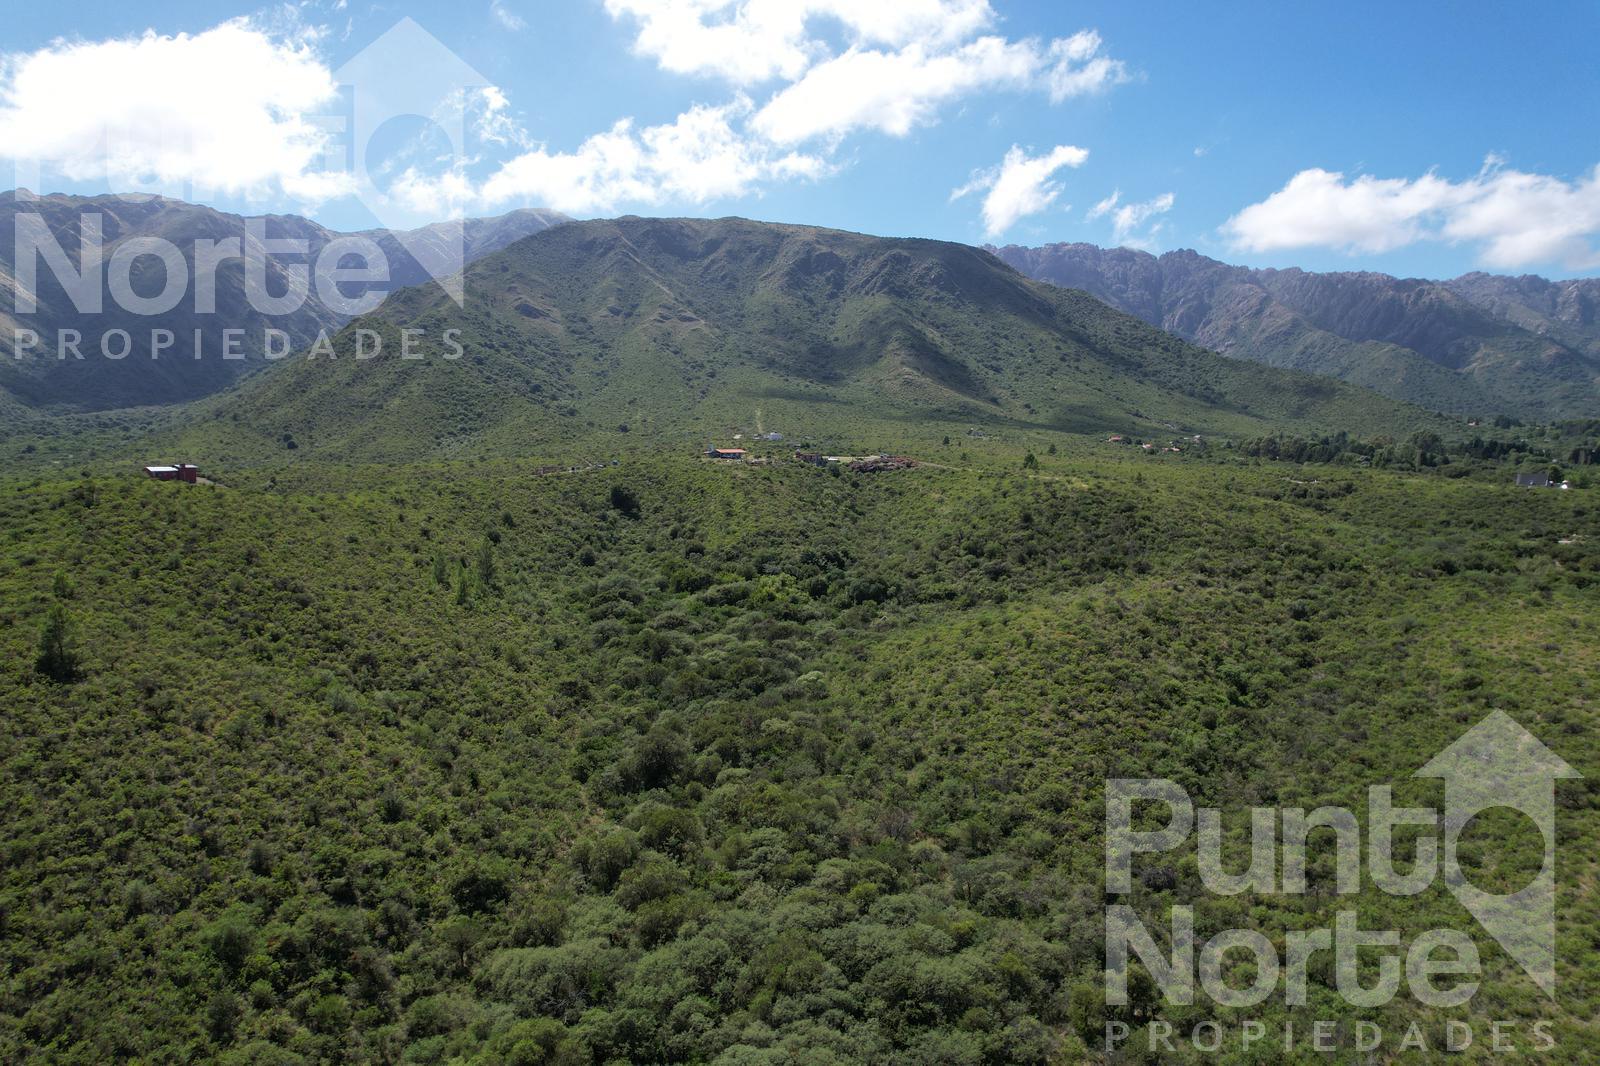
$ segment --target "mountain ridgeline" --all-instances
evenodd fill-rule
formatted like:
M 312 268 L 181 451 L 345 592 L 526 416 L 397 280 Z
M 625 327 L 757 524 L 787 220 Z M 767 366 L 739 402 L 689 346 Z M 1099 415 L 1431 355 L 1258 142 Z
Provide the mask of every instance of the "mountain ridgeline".
M 480 326 L 475 356 L 495 362 L 512 346 L 523 360 L 560 349 L 567 358 L 520 370 L 538 407 L 615 382 L 612 371 L 587 381 L 595 345 L 627 340 L 609 356 L 626 360 L 656 346 L 700 377 L 691 392 L 714 395 L 713 375 L 741 369 L 840 399 L 846 385 L 870 386 L 870 400 L 967 403 L 1029 423 L 1099 424 L 1121 412 L 1130 425 L 1182 421 L 1136 393 L 1152 385 L 1248 417 L 1322 423 L 1316 390 L 1302 379 L 1241 379 L 1228 368 L 1165 370 L 1124 390 L 1087 365 L 1077 366 L 1078 397 L 1061 402 L 1066 368 L 1037 374 L 1056 341 L 1035 333 L 1093 313 L 1039 289 L 977 280 L 990 267 L 955 246 L 923 241 L 888 241 L 824 230 L 753 223 L 622 220 L 596 223 L 582 246 L 547 245 L 472 277 L 487 306 L 464 311 L 456 324 Z M 266 331 L 281 330 L 296 351 L 351 319 L 298 276 L 341 236 L 369 238 L 388 260 L 385 279 L 338 283 L 344 298 L 426 284 L 437 297 L 436 279 L 568 220 L 544 209 L 441 223 L 415 230 L 338 233 L 297 215 L 244 217 L 162 197 L 33 195 L 0 193 L 0 411 L 9 418 L 191 402 L 224 391 L 266 364 Z M 1444 283 L 1363 273 L 1251 270 L 1183 251 L 1163 255 L 1078 244 L 987 250 L 1033 280 L 1085 292 L 1138 319 L 1235 359 L 1333 377 L 1400 401 L 1456 415 L 1509 415 L 1531 420 L 1592 416 L 1600 406 L 1600 279 L 1561 281 L 1474 273 Z M 38 264 L 34 312 L 19 314 L 18 218 L 36 215 L 77 269 L 83 218 L 98 217 L 104 261 L 139 239 L 160 238 L 180 250 L 190 280 L 183 299 L 156 315 L 125 311 L 101 274 L 101 311 L 81 311 L 50 267 Z M 253 281 L 237 257 L 215 267 L 215 310 L 197 310 L 196 242 L 238 240 L 266 261 L 265 278 Z M 148 253 L 132 259 L 128 282 L 139 296 L 158 294 L 166 283 L 164 264 Z M 393 324 L 414 313 L 440 322 L 447 310 L 425 297 L 378 321 Z M 647 420 L 653 400 L 682 401 L 683 376 L 655 368 L 668 392 L 640 401 Z M 260 286 L 270 295 L 297 294 L 288 310 L 258 311 Z M 684 275 L 662 289 L 610 275 Z M 100 340 L 125 330 L 126 355 L 106 358 Z M 262 251 L 262 238 L 303 242 L 305 252 Z M 641 233 L 644 246 L 624 254 L 593 235 L 602 232 L 625 244 Z M 17 330 L 36 332 L 39 345 L 15 354 Z M 747 392 L 786 388 L 738 375 Z M 1099 371 L 1144 368 L 1137 359 L 1100 364 Z M 153 354 L 154 330 L 170 332 L 170 345 Z M 970 317 L 993 312 L 1006 320 L 980 327 Z M 1393 425 L 1388 409 L 1374 412 L 1368 424 Z M 1109 337 L 1108 355 L 1129 338 Z M 496 403 L 515 405 L 516 388 Z M 1262 390 L 1289 389 L 1275 400 Z
M 368 459 L 557 451 L 581 439 L 636 434 L 701 444 L 737 425 L 765 422 L 817 438 L 868 445 L 889 435 L 880 428 L 976 424 L 992 429 L 1245 435 L 1283 427 L 1401 434 L 1442 424 L 1430 414 L 1335 381 L 1218 356 L 1149 326 L 1089 296 L 1031 281 L 979 248 L 927 240 L 893 239 L 752 221 L 625 218 L 568 224 L 525 239 L 468 267 L 463 308 L 433 285 L 406 290 L 338 335 L 335 359 L 295 357 L 215 402 L 187 439 L 192 448 L 244 458 L 289 445 L 331 457 Z M 355 359 L 360 331 L 384 341 L 376 358 Z M 402 331 L 411 330 L 418 359 L 401 359 Z
M 343 281 L 337 288 L 347 300 L 371 291 L 389 292 L 456 272 L 463 256 L 466 263 L 564 220 L 565 216 L 543 210 L 522 210 L 498 217 L 439 223 L 409 231 L 372 230 L 354 234 L 337 233 L 298 215 L 275 215 L 251 219 L 186 202 L 151 196 L 36 196 L 20 191 L 0 194 L 0 410 L 89 411 L 184 402 L 218 392 L 264 364 L 266 330 L 283 330 L 291 349 L 311 344 L 322 330 L 334 331 L 351 317 L 323 300 L 316 287 L 298 278 L 335 239 L 365 237 L 385 253 L 387 278 L 375 281 Z M 35 312 L 19 313 L 18 219 L 36 215 L 76 269 L 80 269 L 84 219 L 98 220 L 103 263 L 132 241 L 155 238 L 171 243 L 183 257 L 189 284 L 175 306 L 157 313 L 134 313 L 111 293 L 108 271 L 101 269 L 100 311 L 81 308 L 43 260 L 36 266 Z M 287 309 L 264 314 L 250 296 L 254 285 L 241 258 L 226 259 L 216 266 L 214 310 L 197 310 L 196 242 L 237 240 L 265 263 L 264 284 L 269 297 L 294 295 Z M 165 265 L 147 253 L 130 262 L 129 283 L 138 297 L 153 297 L 167 285 Z M 303 241 L 304 252 L 267 251 L 251 230 L 251 222 L 268 241 Z M 118 330 L 127 332 L 126 352 L 108 359 L 101 338 Z M 17 330 L 32 330 L 41 340 L 36 347 L 16 353 Z M 172 341 L 152 358 L 153 330 L 169 330 Z M 233 330 L 235 356 L 224 358 L 224 330 Z M 78 338 L 79 358 L 62 345 L 63 333 Z M 113 355 L 122 350 L 120 337 L 108 344 Z
M 1454 414 L 1507 415 L 1528 419 L 1593 417 L 1600 408 L 1600 278 L 1555 282 L 1532 276 L 1515 278 L 1476 273 L 1440 282 L 1363 272 L 1317 274 L 1296 269 L 1260 270 L 1228 265 L 1187 250 L 1155 255 L 1129 249 L 1104 249 L 1088 244 L 1055 244 L 1037 248 L 1010 246 L 993 250 L 997 256 L 1034 279 L 1087 292 L 1145 321 L 1230 356 L 1337 377 L 1398 399 Z

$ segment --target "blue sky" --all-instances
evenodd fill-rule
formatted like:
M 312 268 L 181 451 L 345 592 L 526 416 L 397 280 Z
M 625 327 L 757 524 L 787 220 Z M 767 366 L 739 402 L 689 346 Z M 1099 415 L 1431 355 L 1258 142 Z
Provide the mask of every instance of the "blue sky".
M 553 206 L 575 215 L 722 214 L 978 243 L 1081 241 L 1162 251 L 1187 247 L 1234 263 L 1448 277 L 1474 269 L 1564 277 L 1600 273 L 1599 4 L 1576 3 L 1194 4 L 1025 3 L 1012 0 L 578 1 L 486 0 L 375 5 L 352 0 L 269 6 L 159 2 L 26 5 L 8 15 L 0 82 L 0 145 L 23 180 L 47 192 L 150 188 L 244 212 L 303 211 L 336 228 L 412 224 L 448 213 L 490 214 L 520 206 Z M 393 98 L 425 91 L 449 63 L 425 50 L 431 38 L 475 72 L 455 97 L 441 79 L 433 119 L 462 128 L 460 148 L 419 120 L 400 120 L 361 140 L 373 184 L 352 189 L 331 172 L 349 169 L 349 136 L 323 130 L 327 114 L 349 115 L 351 93 Z M 338 72 L 370 47 L 388 73 L 349 88 Z M 407 16 L 425 33 L 388 48 L 382 35 Z

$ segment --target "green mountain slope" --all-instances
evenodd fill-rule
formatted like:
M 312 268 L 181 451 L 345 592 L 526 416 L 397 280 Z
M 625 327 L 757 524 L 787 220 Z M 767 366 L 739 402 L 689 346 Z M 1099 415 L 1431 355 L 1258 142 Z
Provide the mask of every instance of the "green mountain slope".
M 339 334 L 333 359 L 297 356 L 204 408 L 179 442 L 195 454 L 247 459 L 294 449 L 330 458 L 396 460 L 428 456 L 548 452 L 628 434 L 691 444 L 764 423 L 794 435 L 882 443 L 919 425 L 976 424 L 999 429 L 1100 432 L 1242 434 L 1289 428 L 1399 434 L 1444 424 L 1432 415 L 1335 381 L 1224 358 L 1173 337 L 1089 296 L 1030 281 L 984 251 L 961 245 L 745 221 L 628 218 L 566 225 L 525 240 L 468 267 L 464 310 L 433 287 L 408 290 Z M 377 357 L 354 358 L 362 329 L 384 339 Z M 417 360 L 400 359 L 401 330 L 416 330 Z M 458 329 L 462 356 L 452 361 L 445 331 Z
M 1464 414 L 1504 413 L 1531 419 L 1592 416 L 1600 407 L 1600 332 L 1595 326 L 1595 282 L 1563 282 L 1470 275 L 1452 282 L 1400 279 L 1377 273 L 1312 273 L 1299 270 L 1256 270 L 1222 263 L 1186 250 L 1156 256 L 1129 249 L 1103 249 L 1087 244 L 1058 244 L 1037 248 L 1008 247 L 994 250 L 999 257 L 1035 279 L 1089 292 L 1116 307 L 1209 348 L 1235 357 L 1332 376 L 1432 409 Z
M 265 330 L 284 330 L 295 348 L 311 343 L 321 330 L 335 330 L 348 319 L 293 276 L 341 234 L 300 216 L 276 215 L 253 220 L 200 205 L 154 196 L 36 196 L 20 190 L 0 194 L 0 385 L 21 407 L 49 413 L 94 411 L 185 402 L 220 391 L 263 366 Z M 18 313 L 17 219 L 37 215 L 77 267 L 84 219 L 99 219 L 104 262 L 129 241 L 158 237 L 175 245 L 184 258 L 188 279 L 183 298 L 171 309 L 154 315 L 126 312 L 103 283 L 100 312 L 81 310 L 45 264 L 37 265 L 36 312 Z M 370 230 L 357 235 L 374 241 L 387 258 L 387 278 L 380 282 L 344 282 L 338 287 L 346 298 L 415 285 L 457 269 L 462 256 L 468 262 L 566 219 L 553 211 L 521 210 L 493 218 L 457 220 L 408 231 Z M 214 310 L 197 310 L 196 241 L 238 241 L 251 247 L 248 222 L 260 222 L 268 239 L 303 241 L 305 253 L 265 252 L 267 292 L 274 297 L 298 290 L 305 295 L 290 311 L 264 313 L 253 307 L 243 259 L 224 259 L 216 269 Z M 165 267 L 151 255 L 133 260 L 129 278 L 136 294 L 152 297 L 166 285 Z M 58 338 L 75 330 L 83 358 L 58 358 Z M 43 343 L 31 350 L 15 350 L 16 329 L 34 330 Z M 153 358 L 154 329 L 170 330 L 171 344 Z M 235 331 L 237 357 L 223 357 L 224 331 Z M 128 349 L 120 358 L 106 358 L 104 351 L 117 352 Z

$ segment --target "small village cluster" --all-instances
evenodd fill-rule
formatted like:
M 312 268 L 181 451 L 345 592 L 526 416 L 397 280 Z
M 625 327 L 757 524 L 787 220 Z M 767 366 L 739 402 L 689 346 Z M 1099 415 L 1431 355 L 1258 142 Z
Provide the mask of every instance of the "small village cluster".
M 1204 443 L 1203 438 L 1199 435 L 1195 435 L 1184 440 L 1173 440 L 1166 446 L 1160 446 L 1150 441 L 1137 441 L 1122 434 L 1115 434 L 1107 437 L 1107 443 L 1123 445 L 1131 445 L 1136 444 L 1145 454 L 1152 454 L 1157 452 L 1176 453 L 1181 453 L 1189 446 L 1198 446 Z
M 916 466 L 916 461 L 909 457 L 884 454 L 861 456 L 844 456 L 796 451 L 792 454 L 796 461 L 819 467 L 840 466 L 853 472 L 864 473 L 875 473 L 909 469 Z M 747 450 L 742 448 L 722 448 L 711 446 L 705 454 L 707 458 L 748 463 L 760 465 L 768 463 L 769 459 L 751 456 Z M 769 435 L 766 439 L 782 439 L 776 435 Z
M 1106 438 L 1106 443 L 1122 443 L 1122 445 L 1132 445 L 1138 443 L 1139 449 L 1148 455 L 1157 451 L 1181 451 L 1185 448 L 1204 444 L 1205 440 L 1200 433 L 1182 440 L 1173 440 L 1164 448 L 1153 440 L 1135 440 L 1122 434 L 1113 434 Z

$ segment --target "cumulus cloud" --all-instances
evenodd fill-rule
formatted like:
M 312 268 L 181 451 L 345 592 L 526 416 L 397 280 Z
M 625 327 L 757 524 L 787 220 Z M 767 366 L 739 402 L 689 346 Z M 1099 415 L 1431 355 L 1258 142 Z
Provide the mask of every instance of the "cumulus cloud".
M 779 0 L 606 0 L 606 9 L 615 18 L 631 18 L 638 24 L 635 51 L 656 60 L 662 68 L 677 73 L 716 76 L 738 85 L 753 85 L 776 78 L 794 80 L 829 50 L 815 34 L 819 22 L 839 25 L 854 46 L 903 46 L 915 41 L 932 47 L 963 40 L 993 22 L 995 15 L 987 0 Z
M 859 130 L 901 136 L 938 120 L 940 108 L 988 90 L 1029 91 L 1056 101 L 1104 90 L 1129 76 L 1092 30 L 1057 39 L 1010 39 L 995 32 L 997 15 L 986 0 L 607 0 L 606 11 L 635 30 L 634 48 L 667 70 L 760 88 L 755 102 L 740 89 L 725 103 L 696 106 L 659 125 L 628 117 L 572 146 L 542 144 L 517 121 L 511 99 L 495 86 L 460 91 L 446 103 L 465 116 L 479 153 L 459 158 L 422 134 L 372 166 L 393 205 L 438 214 L 530 201 L 579 214 L 678 202 L 698 204 L 757 193 L 771 183 L 819 178 L 832 172 L 840 139 Z M 268 15 L 236 19 L 200 33 L 55 43 L 33 52 L 0 56 L 0 157 L 77 181 L 135 190 L 155 188 L 196 199 L 225 195 L 263 201 L 295 200 L 302 209 L 348 194 L 373 195 L 347 174 L 327 116 L 340 112 L 336 76 L 317 54 L 321 31 L 304 27 L 295 8 L 278 8 Z M 1083 161 L 1064 146 L 1035 160 L 1015 148 L 986 179 L 985 225 L 1003 228 L 1055 201 L 1054 172 Z M 525 26 L 519 0 L 490 0 L 489 15 L 507 30 Z
M 988 0 L 887 0 L 869 4 L 839 0 L 605 0 L 610 15 L 636 23 L 635 49 L 674 73 L 715 76 L 740 86 L 778 83 L 760 107 L 741 92 L 727 105 L 694 107 L 669 123 L 648 127 L 626 118 L 569 151 L 528 143 L 471 192 L 477 204 L 494 207 L 521 200 L 580 214 L 673 202 L 701 203 L 746 195 L 771 182 L 821 177 L 835 169 L 829 160 L 842 137 L 858 130 L 873 130 L 899 137 L 935 120 L 940 106 L 985 89 L 1037 90 L 1056 100 L 1100 91 L 1128 78 L 1124 64 L 1105 55 L 1100 35 L 1088 30 L 1054 41 L 1014 40 L 982 32 L 996 20 Z M 986 180 L 985 225 L 1003 228 L 1053 202 L 1059 190 L 1049 178 L 1062 167 L 1081 164 L 1084 150 L 1065 147 L 1037 160 L 1015 150 Z M 422 202 L 436 189 L 442 202 L 460 194 L 459 182 L 418 178 L 404 187 L 412 202 Z M 512 137 L 502 108 L 491 108 L 485 119 L 501 141 Z
M 1364 175 L 1346 183 L 1342 173 L 1310 168 L 1293 176 L 1282 190 L 1236 214 L 1223 226 L 1237 248 L 1260 252 L 1312 246 L 1321 246 L 1376 253 L 1394 250 L 1421 239 L 1432 215 L 1457 199 L 1460 191 L 1449 182 L 1430 174 L 1418 179 L 1379 179 Z
M 987 190 L 982 209 L 985 232 L 991 238 L 998 237 L 1022 218 L 1043 211 L 1056 201 L 1061 191 L 1059 183 L 1051 180 L 1058 170 L 1079 167 L 1088 157 L 1088 150 L 1075 146 L 1058 146 L 1039 157 L 1030 157 L 1018 146 L 1014 145 L 998 166 L 974 175 L 973 180 L 951 192 L 952 201 L 978 191 Z
M 490 209 L 517 202 L 535 203 L 573 214 L 609 213 L 623 206 L 652 206 L 670 202 L 699 204 L 751 194 L 764 182 L 816 178 L 828 173 L 829 165 L 818 156 L 778 151 L 737 131 L 733 122 L 751 108 L 747 100 L 723 106 L 694 106 L 672 122 L 638 129 L 632 119 L 622 119 L 607 130 L 586 139 L 573 151 L 553 151 L 546 145 L 534 146 L 501 163 L 483 182 L 474 184 L 458 171 L 440 176 L 407 171 L 390 187 L 390 195 L 412 210 L 442 212 L 467 208 Z
M 1516 268 L 1538 263 L 1558 263 L 1576 271 L 1600 267 L 1600 251 L 1595 244 L 1600 235 L 1600 164 L 1585 177 L 1570 183 L 1555 177 L 1498 168 L 1471 184 L 1471 193 L 1449 211 L 1442 232 L 1447 239 L 1482 243 L 1480 258 L 1488 265 L 1501 268 Z
M 1096 91 L 1110 83 L 1115 72 L 1107 66 L 1085 80 L 1089 68 L 1081 59 L 1082 49 L 1046 47 L 1035 41 L 1014 42 L 988 35 L 949 51 L 932 52 L 917 44 L 895 52 L 853 49 L 811 68 L 802 78 L 780 91 L 756 114 L 753 125 L 759 133 L 779 143 L 793 143 L 821 136 L 836 139 L 857 129 L 870 129 L 902 137 L 915 127 L 931 123 L 939 105 L 980 90 L 1046 87 L 1053 97 Z
M 58 41 L 36 51 L 0 57 L 0 153 L 17 162 L 40 166 L 74 181 L 103 181 L 116 188 L 174 187 L 187 183 L 222 193 L 261 195 L 280 193 L 305 201 L 319 201 L 345 192 L 348 179 L 319 169 L 328 145 L 328 132 L 311 117 L 334 100 L 337 90 L 333 75 L 314 51 L 315 34 L 266 29 L 247 19 L 237 19 L 197 34 L 155 34 L 93 42 Z
M 1550 262 L 1574 270 L 1600 267 L 1600 166 L 1575 181 L 1509 169 L 1501 158 L 1491 155 L 1476 176 L 1455 183 L 1431 172 L 1415 179 L 1362 176 L 1347 180 L 1342 173 L 1313 168 L 1296 174 L 1280 191 L 1230 217 L 1222 228 L 1236 249 L 1259 252 L 1314 247 L 1379 254 L 1427 240 L 1477 243 L 1482 264 L 1508 270 Z
M 820 135 L 836 137 L 865 126 L 900 137 L 929 120 L 937 105 L 981 86 L 1022 85 L 1034 69 L 1027 47 L 1010 45 L 998 38 L 987 37 L 948 54 L 928 55 L 916 46 L 896 53 L 853 50 L 813 68 L 802 79 L 775 95 L 754 118 L 757 131 L 779 143 L 793 143 Z
M 607 9 L 615 18 L 631 17 L 639 26 L 634 48 L 673 72 L 717 76 L 740 86 L 783 82 L 751 122 L 756 133 L 783 145 L 818 137 L 836 139 L 861 128 L 900 136 L 933 120 L 940 105 L 978 91 L 1000 89 L 1042 91 L 1054 102 L 1101 91 L 1129 78 L 1124 63 L 1104 54 L 1100 35 L 1088 30 L 1046 42 L 1034 38 L 1016 41 L 983 32 L 996 18 L 987 0 L 758 0 L 607 0 Z M 846 47 L 838 51 L 818 31 L 829 25 L 841 30 Z
M 94 42 L 59 42 L 36 52 L 0 57 L 0 154 L 76 181 L 101 181 L 117 189 L 161 188 L 197 198 L 225 193 L 264 200 L 288 197 L 308 206 L 357 191 L 349 173 L 321 168 L 332 146 L 319 115 L 336 111 L 338 89 L 334 75 L 316 54 L 317 34 L 292 22 L 271 26 L 239 18 L 198 34 L 158 35 Z M 514 116 L 511 101 L 500 87 L 457 90 L 438 104 L 442 111 L 464 114 L 479 144 L 499 159 L 454 158 L 425 137 L 406 143 L 375 167 L 388 181 L 381 194 L 389 205 L 442 217 L 522 200 L 580 214 L 675 202 L 696 204 L 751 194 L 766 183 L 820 177 L 833 169 L 822 157 L 781 147 L 748 130 L 755 108 L 742 94 L 723 106 L 695 106 L 665 124 L 643 125 L 628 117 L 563 152 L 535 142 Z M 852 17 L 872 40 L 895 34 L 869 12 Z M 499 1 L 490 10 L 508 28 L 518 16 Z
M 640 23 L 634 51 L 655 59 L 663 69 L 679 74 L 718 75 L 737 85 L 755 84 L 777 76 L 796 77 L 808 66 L 812 55 L 804 34 L 805 11 L 794 5 L 781 3 L 751 3 L 737 7 L 728 18 L 715 19 L 727 5 L 669 0 L 606 0 L 606 10 L 615 18 L 631 15 Z
M 425 171 L 411 165 L 399 173 L 382 193 L 390 205 L 414 214 L 439 218 L 460 218 L 470 210 L 479 198 L 477 186 L 460 167 L 441 172 Z
M 1120 190 L 1114 190 L 1112 194 L 1095 204 L 1086 214 L 1086 220 L 1093 220 L 1110 215 L 1113 223 L 1113 242 L 1119 246 L 1149 250 L 1154 248 L 1163 223 L 1158 222 L 1145 229 L 1146 223 L 1170 210 L 1175 202 L 1175 194 L 1168 192 L 1143 202 L 1122 203 Z
M 618 121 L 610 130 L 590 137 L 572 152 L 551 152 L 542 146 L 505 162 L 484 184 L 481 198 L 490 206 L 523 199 L 573 213 L 611 211 L 623 204 L 653 205 L 668 201 L 699 203 L 746 195 L 761 181 L 818 177 L 828 169 L 821 158 L 794 153 L 777 153 L 735 131 L 731 121 L 749 106 L 744 102 L 720 107 L 696 106 L 669 123 L 636 130 L 631 120 Z
M 1085 29 L 1068 38 L 1051 41 L 1048 51 L 1048 60 L 1043 68 L 1045 83 L 1053 103 L 1072 97 L 1094 94 L 1127 81 L 1130 77 L 1123 62 L 1101 54 L 1102 40 L 1097 32 Z

